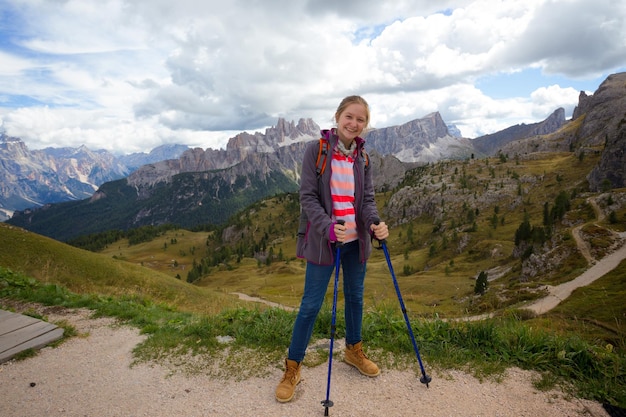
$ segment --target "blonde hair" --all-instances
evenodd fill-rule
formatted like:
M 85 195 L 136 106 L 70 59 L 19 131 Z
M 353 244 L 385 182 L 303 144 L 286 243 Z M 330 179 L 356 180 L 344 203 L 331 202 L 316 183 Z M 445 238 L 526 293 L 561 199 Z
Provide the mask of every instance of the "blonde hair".
M 336 111 L 335 116 L 335 122 L 337 122 L 343 112 L 349 105 L 354 104 L 361 104 L 365 108 L 366 112 L 366 122 L 365 126 L 364 131 L 369 127 L 370 116 L 370 112 L 369 105 L 365 99 L 360 96 L 356 95 L 351 95 L 353 96 L 348 96 L 343 99 L 340 103 Z

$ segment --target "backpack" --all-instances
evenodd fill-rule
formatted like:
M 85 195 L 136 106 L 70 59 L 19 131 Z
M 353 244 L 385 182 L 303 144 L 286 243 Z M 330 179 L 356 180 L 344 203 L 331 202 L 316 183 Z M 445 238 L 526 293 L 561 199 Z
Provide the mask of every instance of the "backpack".
M 324 138 L 319 138 L 319 146 L 318 155 L 316 161 L 316 173 L 318 178 L 324 173 L 326 166 L 326 159 L 328 155 L 329 149 L 329 141 Z M 365 169 L 367 170 L 369 167 L 369 156 L 364 148 L 362 148 L 361 152 L 365 162 Z

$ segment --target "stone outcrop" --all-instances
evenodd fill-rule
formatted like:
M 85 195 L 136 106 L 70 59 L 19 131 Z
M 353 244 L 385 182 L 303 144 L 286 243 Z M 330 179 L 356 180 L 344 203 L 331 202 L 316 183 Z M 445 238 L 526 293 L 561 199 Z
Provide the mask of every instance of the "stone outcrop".
M 617 135 L 619 126 L 626 122 L 626 73 L 617 73 L 609 76 L 599 87 L 591 97 L 581 91 L 579 104 L 574 111 L 574 120 L 583 117 L 582 125 L 577 133 L 577 139 L 580 144 L 586 146 L 601 146 Z
M 591 190 L 598 191 L 608 190 L 612 188 L 621 188 L 626 187 L 626 124 L 622 124 L 614 137 L 608 139 L 599 162 L 587 177 Z
M 618 73 L 610 76 L 603 82 L 591 97 L 581 92 L 581 100 L 574 113 L 581 121 L 580 128 L 576 131 L 575 146 L 580 149 L 603 147 L 601 159 L 598 164 L 587 177 L 591 189 L 595 191 L 608 187 L 613 188 L 626 187 L 626 156 L 624 151 L 626 147 L 626 73 Z

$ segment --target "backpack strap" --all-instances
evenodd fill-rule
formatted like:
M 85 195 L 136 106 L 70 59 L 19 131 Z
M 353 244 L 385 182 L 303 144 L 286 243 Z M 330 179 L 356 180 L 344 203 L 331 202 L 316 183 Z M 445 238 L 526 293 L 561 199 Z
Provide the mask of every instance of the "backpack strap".
M 369 155 L 365 149 L 363 147 L 361 150 L 361 153 L 365 163 L 365 169 L 367 170 L 369 167 L 369 161 L 370 163 Z
M 319 147 L 318 154 L 316 162 L 316 173 L 318 178 L 324 173 L 326 166 L 326 159 L 328 154 L 329 146 L 329 141 L 324 138 L 319 138 Z M 361 154 L 365 163 L 365 169 L 369 169 L 369 156 L 366 150 L 362 147 Z
M 318 178 L 324 173 L 326 166 L 326 160 L 328 153 L 329 144 L 328 140 L 323 138 L 319 138 L 319 145 L 318 156 L 316 162 L 316 171 Z

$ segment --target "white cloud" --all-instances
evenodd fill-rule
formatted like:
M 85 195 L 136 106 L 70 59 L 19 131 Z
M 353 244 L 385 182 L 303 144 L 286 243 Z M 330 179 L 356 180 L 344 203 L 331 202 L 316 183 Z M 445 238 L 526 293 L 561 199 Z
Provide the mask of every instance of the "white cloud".
M 214 147 L 224 145 L 226 132 L 263 129 L 281 117 L 292 119 L 311 117 L 322 126 L 330 122 L 338 101 L 347 94 L 363 94 L 372 104 L 372 123 L 377 127 L 404 122 L 439 110 L 446 121 L 458 124 L 465 136 L 487 133 L 521 122 L 534 122 L 546 117 L 558 107 L 573 108 L 579 92 L 567 85 L 547 84 L 525 95 L 490 97 L 474 86 L 477 79 L 531 68 L 578 79 L 592 79 L 624 68 L 623 52 L 626 48 L 626 11 L 608 0 L 590 3 L 582 0 L 504 0 L 442 1 L 408 0 L 389 3 L 376 0 L 355 1 L 269 0 L 261 3 L 238 0 L 215 2 L 148 0 L 6 0 L 5 22 L 14 22 L 2 36 L 10 41 L 0 46 L 0 100 L 2 124 L 9 134 L 21 137 L 32 147 L 67 144 L 129 151 L 146 150 L 167 141 Z
M 0 75 L 2 78 L 19 76 L 22 71 L 28 70 L 31 66 L 30 61 L 11 54 L 0 51 L 0 62 L 2 62 L 2 66 L 0 66 Z M 2 85 L 3 90 L 8 87 Z
M 534 119 L 540 120 L 550 113 L 555 110 L 554 103 L 562 103 L 560 107 L 563 107 L 566 115 L 571 115 L 575 106 L 578 104 L 578 99 L 580 92 L 572 88 L 562 88 L 557 85 L 551 85 L 551 86 L 539 88 L 531 94 L 532 111 L 531 114 Z

